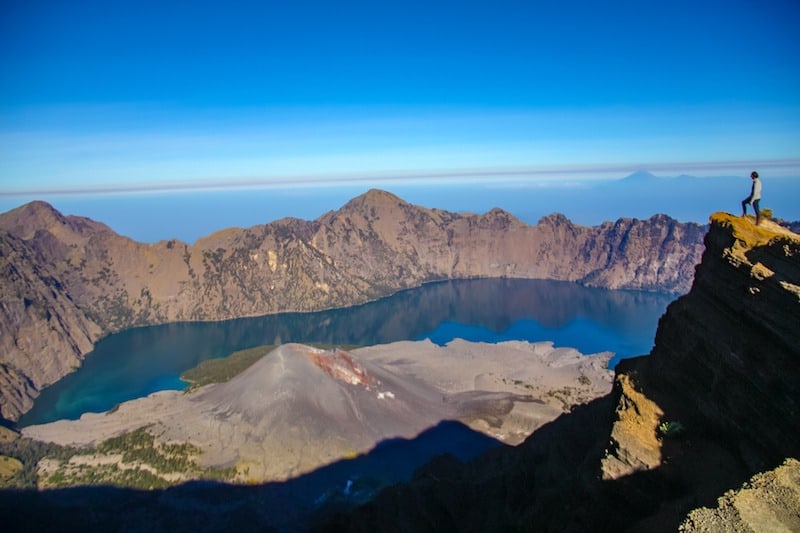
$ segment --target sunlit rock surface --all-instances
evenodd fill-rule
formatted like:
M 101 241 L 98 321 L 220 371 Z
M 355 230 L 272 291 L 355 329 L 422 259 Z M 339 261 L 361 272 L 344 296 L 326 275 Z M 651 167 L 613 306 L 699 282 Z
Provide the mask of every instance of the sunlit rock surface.
M 800 452 L 797 436 L 800 429 L 800 248 L 800 236 L 766 220 L 758 227 L 749 219 L 718 213 L 711 217 L 711 229 L 706 239 L 706 249 L 690 293 L 671 304 L 660 322 L 651 356 L 621 365 L 627 384 L 619 380 L 620 420 L 615 430 L 623 438 L 629 391 L 640 390 L 664 412 L 660 418 L 680 421 L 698 431 L 723 441 L 754 470 L 774 466 L 776 462 Z M 638 429 L 630 424 L 630 435 L 642 432 L 652 435 L 659 420 L 652 419 Z M 651 468 L 659 462 L 645 461 Z M 624 455 L 626 447 L 623 443 L 619 453 Z
M 692 511 L 681 525 L 679 531 L 686 533 L 714 531 L 761 531 L 775 533 L 789 533 L 800 531 L 800 462 L 796 459 L 787 459 L 782 465 L 775 469 L 756 475 L 740 489 L 729 491 L 719 499 L 716 508 L 702 508 Z

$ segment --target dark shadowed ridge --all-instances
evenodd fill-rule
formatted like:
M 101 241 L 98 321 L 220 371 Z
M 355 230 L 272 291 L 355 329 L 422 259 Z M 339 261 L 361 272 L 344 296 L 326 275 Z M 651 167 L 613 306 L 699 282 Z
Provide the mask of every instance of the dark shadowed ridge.
M 164 490 L 145 491 L 104 486 L 36 491 L 0 490 L 0 512 L 4 531 L 80 531 L 103 530 L 200 531 L 268 531 L 273 529 L 285 531 L 302 531 L 326 517 L 369 501 L 382 489 L 393 484 L 410 480 L 417 469 L 435 457 L 446 455 L 448 461 L 458 463 L 472 459 L 489 450 L 507 446 L 458 422 L 444 421 L 411 439 L 391 439 L 383 441 L 368 453 L 353 459 L 339 461 L 287 481 L 248 486 L 209 482 L 191 482 Z

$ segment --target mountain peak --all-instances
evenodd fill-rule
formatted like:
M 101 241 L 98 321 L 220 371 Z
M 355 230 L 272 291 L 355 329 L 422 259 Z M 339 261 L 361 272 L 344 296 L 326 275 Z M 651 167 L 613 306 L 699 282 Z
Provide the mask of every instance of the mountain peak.
M 21 238 L 27 240 L 33 237 L 36 232 L 41 229 L 48 229 L 56 225 L 66 224 L 66 217 L 48 203 L 43 201 L 32 201 L 0 215 L 0 227 Z
M 365 207 L 378 207 L 404 205 L 408 203 L 397 196 L 387 191 L 379 189 L 370 189 L 365 193 L 354 198 L 347 203 L 343 208 L 344 210 L 357 209 L 361 209 Z
M 653 174 L 647 171 L 642 170 L 633 173 L 622 179 L 622 181 L 629 182 L 645 182 L 654 180 L 658 180 L 659 178 Z
M 553 213 L 542 218 L 537 222 L 537 226 L 542 224 L 547 225 L 557 226 L 566 225 L 574 225 L 564 214 L 560 213 Z
M 85 217 L 63 214 L 47 202 L 41 201 L 33 201 L 24 205 L 0 215 L 0 228 L 24 240 L 31 240 L 36 236 L 37 232 L 44 231 L 51 233 L 59 239 L 70 244 L 77 244 L 89 236 L 101 233 L 109 234 L 114 232 L 107 225 Z
M 64 216 L 50 204 L 44 201 L 38 200 L 34 200 L 9 211 L 1 215 L 3 218 L 8 217 L 15 217 L 19 218 L 36 216 L 40 217 L 47 216 Z
M 380 202 L 387 201 L 404 203 L 404 201 L 393 193 L 380 189 L 373 188 L 369 190 L 365 193 L 360 196 L 366 200 L 364 201 L 376 202 Z

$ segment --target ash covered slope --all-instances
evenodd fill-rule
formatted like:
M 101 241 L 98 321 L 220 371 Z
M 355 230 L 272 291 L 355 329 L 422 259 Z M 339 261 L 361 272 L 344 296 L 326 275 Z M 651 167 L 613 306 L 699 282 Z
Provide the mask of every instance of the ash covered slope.
M 489 344 L 457 340 L 443 347 L 427 341 L 406 341 L 345 351 L 324 351 L 297 344 L 282 345 L 227 382 L 210 384 L 187 393 L 164 391 L 122 404 L 110 413 L 86 414 L 76 421 L 61 421 L 23 428 L 23 437 L 83 447 L 68 461 L 51 456 L 38 459 L 38 490 L 0 491 L 0 511 L 8 531 L 54 530 L 249 531 L 304 531 L 315 517 L 369 500 L 379 488 L 408 479 L 419 466 L 443 453 L 466 460 L 484 452 L 503 448 L 521 433 L 527 435 L 546 422 L 597 397 L 609 394 L 613 373 L 607 369 L 609 353 L 584 356 L 572 349 L 554 348 L 551 343 L 508 342 Z M 110 437 L 132 432 L 148 453 L 127 454 L 100 444 Z M 138 490 L 113 488 L 117 483 L 127 486 L 140 470 L 159 477 L 170 489 Z M 224 467 L 227 483 L 212 483 L 197 467 Z M 172 450 L 182 450 L 177 470 Z M 376 530 L 391 531 L 393 523 L 389 521 Z M 174 460 L 164 462 L 163 450 Z M 158 486 L 147 476 L 149 486 Z
M 116 234 L 104 225 L 85 218 L 62 215 L 43 202 L 35 202 L 0 215 L 1 264 L 18 272 L 0 279 L 0 291 L 5 297 L 0 320 L 4 351 L 0 358 L 0 416 L 13 421 L 28 409 L 42 387 L 59 379 L 79 363 L 100 335 L 131 327 L 189 320 L 218 320 L 288 311 L 310 311 L 358 304 L 433 280 L 479 277 L 507 277 L 569 280 L 600 287 L 682 292 L 688 289 L 702 250 L 703 227 L 693 223 L 683 224 L 660 214 L 646 221 L 624 219 L 594 227 L 579 227 L 560 215 L 552 215 L 529 227 L 498 208 L 483 215 L 459 214 L 413 206 L 387 192 L 372 190 L 314 221 L 286 219 L 247 229 L 226 229 L 189 244 L 174 240 L 145 245 Z M 47 339 L 47 349 L 42 349 L 28 339 Z
M 334 462 L 369 452 L 379 444 L 395 439 L 412 439 L 446 421 L 458 421 L 500 442 L 517 443 L 537 428 L 575 405 L 587 402 L 610 391 L 612 373 L 606 368 L 610 353 L 584 356 L 572 349 L 554 348 L 551 343 L 510 342 L 489 344 L 455 341 L 441 348 L 428 341 L 409 341 L 345 351 L 326 351 L 298 344 L 281 345 L 228 382 L 209 385 L 187 394 L 168 390 L 122 404 L 111 413 L 85 414 L 78 421 L 63 420 L 22 429 L 27 438 L 73 446 L 87 446 L 144 427 L 162 443 L 189 443 L 201 451 L 198 460 L 206 467 L 235 467 L 238 481 L 260 482 L 290 479 Z
M 757 227 L 750 220 L 719 213 L 712 215 L 705 251 L 691 291 L 671 304 L 659 323 L 654 350 L 648 357 L 624 360 L 617 367 L 613 394 L 578 409 L 541 428 L 518 447 L 462 465 L 432 464 L 411 483 L 391 489 L 357 512 L 325 521 L 323 528 L 360 531 L 390 523 L 398 530 L 433 531 L 675 531 L 691 509 L 702 506 L 713 507 L 726 491 L 740 487 L 756 473 L 778 467 L 788 457 L 800 457 L 800 264 L 800 237 L 769 221 Z M 798 519 L 796 509 L 784 507 L 792 498 L 747 499 L 747 525 L 755 530 L 792 530 Z M 737 530 L 737 517 L 726 509 L 713 515 L 717 530 Z M 659 425 L 679 421 L 686 431 L 681 435 L 659 437 Z M 684 526 L 695 529 L 701 513 Z M 800 480 L 788 479 L 796 495 Z M 788 478 L 776 471 L 773 477 Z

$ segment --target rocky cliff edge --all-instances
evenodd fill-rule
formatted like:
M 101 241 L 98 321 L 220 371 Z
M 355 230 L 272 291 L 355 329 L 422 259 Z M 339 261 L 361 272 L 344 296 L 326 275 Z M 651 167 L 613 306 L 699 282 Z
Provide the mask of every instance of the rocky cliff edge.
M 691 291 L 671 304 L 659 324 L 651 356 L 623 363 L 618 370 L 616 388 L 619 398 L 613 450 L 605 464 L 607 477 L 617 477 L 642 468 L 652 468 L 664 461 L 659 425 L 682 427 L 686 432 L 721 443 L 749 469 L 755 471 L 772 467 L 784 458 L 800 454 L 800 331 L 800 236 L 768 221 L 756 227 L 751 220 L 717 212 L 711 218 L 711 228 L 705 240 L 706 248 Z

